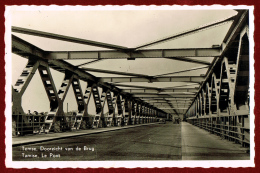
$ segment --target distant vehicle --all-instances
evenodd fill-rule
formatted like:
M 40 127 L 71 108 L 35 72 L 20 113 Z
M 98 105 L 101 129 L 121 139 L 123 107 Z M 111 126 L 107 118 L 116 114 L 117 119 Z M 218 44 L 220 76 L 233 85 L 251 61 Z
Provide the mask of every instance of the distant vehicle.
M 159 124 L 166 124 L 166 123 L 165 119 L 161 119 L 163 118 L 159 119 Z

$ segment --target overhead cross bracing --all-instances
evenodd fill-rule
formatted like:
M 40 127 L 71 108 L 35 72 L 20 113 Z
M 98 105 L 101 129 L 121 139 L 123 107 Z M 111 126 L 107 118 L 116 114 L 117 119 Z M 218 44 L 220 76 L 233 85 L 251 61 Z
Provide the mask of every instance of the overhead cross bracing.
M 27 58 L 31 61 L 38 61 L 42 66 L 46 66 L 63 73 L 72 73 L 80 80 L 95 84 L 104 90 L 103 94 L 106 101 L 107 91 L 117 93 L 124 99 L 125 106 L 129 107 L 128 102 L 132 101 L 149 108 L 159 111 L 163 114 L 175 114 L 180 116 L 186 112 L 199 94 L 203 85 L 208 78 L 216 64 L 227 51 L 235 37 L 233 31 L 237 30 L 237 26 L 241 20 L 246 11 L 242 10 L 237 12 L 233 11 L 233 15 L 217 21 L 209 21 L 210 24 L 204 23 L 203 26 L 196 26 L 195 29 L 188 28 L 188 30 L 150 43 L 135 47 L 116 44 L 110 44 L 109 40 L 105 42 L 97 41 L 93 41 L 89 39 L 69 36 L 50 32 L 16 26 L 12 26 L 12 52 L 23 57 Z M 195 35 L 197 36 L 214 29 L 219 29 L 218 33 L 222 33 L 221 42 L 217 42 L 206 47 L 200 47 L 201 39 L 195 46 L 187 47 L 175 47 L 155 48 L 157 44 L 168 42 L 175 43 L 181 39 Z M 31 35 L 39 40 L 48 38 L 51 42 L 56 40 L 63 41 L 107 49 L 95 50 L 69 50 L 67 46 L 64 50 L 52 50 L 44 49 L 32 40 L 30 40 Z M 204 40 L 210 39 L 210 36 L 205 36 Z M 154 104 L 154 103 L 160 100 L 162 104 Z M 30 35 L 27 40 L 24 35 Z M 186 39 L 186 45 L 191 40 Z M 102 114 L 102 110 L 97 112 Z M 100 114 L 99 119 L 103 118 Z

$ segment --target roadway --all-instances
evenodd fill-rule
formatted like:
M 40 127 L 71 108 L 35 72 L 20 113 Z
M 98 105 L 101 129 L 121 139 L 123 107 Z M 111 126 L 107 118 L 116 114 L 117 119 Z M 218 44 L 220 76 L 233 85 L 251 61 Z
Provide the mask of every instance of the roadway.
M 168 123 L 166 124 L 155 124 L 147 126 L 141 126 L 133 128 L 124 129 L 96 134 L 92 134 L 83 136 L 73 137 L 35 144 L 31 144 L 13 147 L 13 161 L 27 161 L 48 161 L 52 160 L 59 161 L 68 161 L 73 160 L 82 161 L 99 160 L 97 161 L 114 160 L 181 160 L 181 126 L 177 124 Z M 40 151 L 40 146 L 47 148 L 62 147 L 62 151 Z M 25 151 L 25 148 L 29 149 L 35 147 L 37 151 Z M 26 155 L 37 155 L 37 158 L 26 157 Z M 50 153 L 56 156 L 56 158 L 50 157 Z M 81 152 L 76 150 L 76 147 L 81 148 Z M 68 151 L 68 148 L 72 148 L 73 150 Z M 46 158 L 41 155 L 47 155 Z
M 153 124 L 128 128 L 89 134 L 75 137 L 69 137 L 62 139 L 57 139 L 39 143 L 37 140 L 37 143 L 17 145 L 13 146 L 13 160 L 16 161 L 102 161 L 125 160 L 249 160 L 250 156 L 247 149 L 231 141 L 221 139 L 220 137 L 185 122 L 178 124 L 168 122 L 165 124 Z M 57 151 L 41 151 L 39 150 L 44 147 L 45 149 L 62 148 L 62 150 Z M 36 157 L 25 157 L 30 155 Z M 36 136 L 32 136 L 32 138 L 36 138 Z M 35 151 L 27 151 L 29 150 L 37 150 Z M 45 136 L 51 135 L 50 133 Z

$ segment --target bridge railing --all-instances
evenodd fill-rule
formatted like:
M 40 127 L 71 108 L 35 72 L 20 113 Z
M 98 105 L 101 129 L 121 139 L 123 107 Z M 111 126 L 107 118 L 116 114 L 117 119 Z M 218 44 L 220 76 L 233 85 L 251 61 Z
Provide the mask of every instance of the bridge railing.
M 35 114 L 21 114 L 19 115 L 13 115 L 12 128 L 12 136 L 16 137 L 20 136 L 44 133 L 45 123 L 46 117 L 49 115 Z M 55 132 L 56 133 L 78 130 L 83 130 L 95 128 L 94 126 L 93 128 L 93 123 L 95 116 L 93 115 L 88 116 L 84 116 L 79 127 L 80 128 L 74 128 L 78 126 L 76 124 L 75 126 L 77 116 L 73 115 L 66 115 L 62 116 L 58 116 L 54 117 L 55 119 L 54 123 L 49 132 L 51 133 Z M 113 126 L 121 126 L 121 124 L 119 123 L 114 123 L 113 121 L 119 119 L 117 117 L 113 120 L 111 116 L 105 116 L 105 120 L 109 123 L 108 127 Z M 155 117 L 151 123 L 156 121 Z
M 223 124 L 225 123 L 219 123 L 216 121 L 210 122 L 209 119 L 198 119 L 193 121 L 193 125 L 194 125 L 208 131 L 213 134 L 215 134 L 219 136 L 223 139 L 228 139 L 226 140 L 232 141 L 236 143 L 240 143 L 241 145 L 246 146 L 250 144 L 250 130 L 249 126 L 245 127 L 243 127 L 240 125 L 233 122 L 229 124 L 229 123 Z

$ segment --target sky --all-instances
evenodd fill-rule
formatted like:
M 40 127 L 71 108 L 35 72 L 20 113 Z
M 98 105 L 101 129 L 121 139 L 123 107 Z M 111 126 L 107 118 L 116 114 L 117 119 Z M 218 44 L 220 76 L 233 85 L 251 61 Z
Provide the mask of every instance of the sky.
M 14 26 L 48 32 L 85 39 L 107 43 L 123 46 L 131 48 L 190 29 L 229 17 L 234 15 L 238 12 L 231 10 L 139 10 L 69 10 L 65 11 L 59 10 L 42 9 L 36 10 L 29 9 L 23 10 L 17 7 L 12 9 L 7 17 L 11 20 L 11 25 Z M 149 75 L 156 75 L 178 71 L 202 66 L 203 65 L 174 60 L 157 58 L 150 59 L 136 59 L 135 61 L 119 60 L 103 60 L 99 62 L 87 65 L 82 67 L 94 68 L 101 69 L 144 74 Z M 231 23 L 232 22 L 184 37 L 148 47 L 146 49 L 195 48 L 209 48 L 213 45 L 220 45 Z M 49 102 L 40 78 L 38 71 L 37 71 L 23 96 L 22 103 L 25 112 L 37 110 L 38 112 L 45 111 L 49 111 Z M 77 51 L 100 50 L 107 50 L 107 49 L 71 43 L 33 36 L 23 35 L 25 34 L 11 33 L 39 47 L 44 50 L 53 51 Z M 12 84 L 13 86 L 26 64 L 27 60 L 12 53 Z M 69 103 L 69 111 L 78 109 L 77 108 L 72 88 L 71 86 L 64 102 L 64 110 L 67 110 L 67 103 Z M 159 87 L 169 87 L 179 85 L 183 83 L 130 83 L 135 85 Z M 61 84 L 64 74 L 51 69 L 57 91 Z M 205 74 L 206 69 L 196 71 L 177 74 L 179 75 L 198 75 Z M 76 65 L 89 61 L 89 60 L 74 60 L 66 62 Z M 95 114 L 94 103 L 91 97 L 89 112 L 91 114 Z M 112 76 L 112 75 L 90 72 L 92 74 L 98 77 Z M 196 59 L 198 59 L 210 62 L 214 59 L 211 57 L 201 57 Z M 80 80 L 83 91 L 88 83 L 81 81 Z M 107 106 L 103 112 L 107 112 Z

